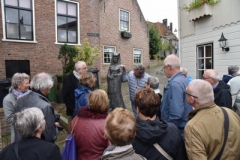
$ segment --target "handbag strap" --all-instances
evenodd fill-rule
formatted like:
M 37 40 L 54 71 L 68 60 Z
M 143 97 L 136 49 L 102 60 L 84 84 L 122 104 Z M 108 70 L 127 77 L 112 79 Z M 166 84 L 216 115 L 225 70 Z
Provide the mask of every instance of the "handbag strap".
M 159 144 L 155 143 L 156 144 L 153 144 L 156 149 L 166 158 L 169 160 L 173 160 L 173 158 L 166 153 L 161 147 Z
M 226 111 L 223 107 L 220 108 L 222 109 L 224 116 L 224 141 L 222 147 L 220 151 L 216 157 L 215 160 L 220 160 L 222 155 L 223 151 L 224 150 L 228 135 L 229 125 L 229 120 L 228 115 Z
M 75 122 L 71 132 L 71 134 L 73 134 L 75 127 L 79 119 L 80 118 L 76 117 L 77 119 Z

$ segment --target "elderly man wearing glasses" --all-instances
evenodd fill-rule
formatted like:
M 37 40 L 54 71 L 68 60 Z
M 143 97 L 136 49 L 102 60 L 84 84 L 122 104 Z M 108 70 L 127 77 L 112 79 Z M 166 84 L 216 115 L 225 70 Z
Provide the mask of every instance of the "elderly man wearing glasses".
M 188 116 L 189 120 L 185 127 L 184 134 L 185 132 L 185 143 L 188 159 L 195 159 L 200 160 L 207 159 L 211 160 L 216 159 L 240 160 L 240 154 L 239 150 L 240 146 L 240 121 L 239 116 L 229 109 L 224 107 L 220 107 L 214 103 L 214 95 L 212 87 L 209 83 L 203 80 L 197 79 L 189 83 L 186 89 L 187 102 L 195 108 Z
M 168 83 L 164 89 L 163 97 L 161 107 L 161 117 L 164 121 L 168 122 L 173 123 L 177 126 L 183 138 L 184 136 L 184 128 L 187 122 L 187 117 L 190 111 L 192 111 L 192 106 L 189 105 L 186 101 L 186 96 L 184 92 L 187 85 L 188 85 L 188 81 L 187 80 L 180 70 L 180 63 L 179 58 L 175 55 L 170 55 L 165 58 L 164 63 L 164 70 L 165 74 L 168 79 Z
M 232 109 L 232 99 L 230 91 L 230 87 L 227 84 L 220 80 L 220 78 L 219 74 L 216 70 L 210 69 L 208 70 L 206 70 L 203 75 L 203 80 L 204 80 L 210 83 L 212 86 L 214 94 L 214 101 L 217 105 L 223 107 L 221 106 L 227 107 L 231 109 Z

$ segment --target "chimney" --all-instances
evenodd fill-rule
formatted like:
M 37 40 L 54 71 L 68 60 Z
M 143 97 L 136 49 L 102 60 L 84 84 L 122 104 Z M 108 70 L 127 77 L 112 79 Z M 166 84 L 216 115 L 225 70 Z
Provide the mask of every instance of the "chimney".
M 167 19 L 163 19 L 163 26 L 164 24 L 167 28 Z
M 170 24 L 170 28 L 169 28 L 172 32 L 172 21 Z

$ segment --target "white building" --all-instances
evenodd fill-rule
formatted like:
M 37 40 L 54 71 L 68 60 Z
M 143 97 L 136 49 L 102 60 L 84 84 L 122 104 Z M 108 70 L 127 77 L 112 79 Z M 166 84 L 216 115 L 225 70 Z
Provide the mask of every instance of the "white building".
M 205 69 L 215 69 L 219 71 L 221 78 L 222 75 L 227 73 L 227 69 L 229 65 L 236 65 L 240 66 L 240 4 L 240 0 L 222 0 L 218 3 L 213 5 L 209 5 L 205 4 L 200 7 L 189 12 L 183 9 L 183 5 L 189 5 L 193 0 L 178 0 L 179 30 L 179 34 L 180 46 L 179 55 L 181 60 L 182 66 L 188 68 L 188 74 L 193 77 L 198 78 L 202 78 L 202 75 Z M 229 52 L 226 51 L 221 48 L 218 41 L 221 37 L 222 32 L 227 40 L 225 48 L 229 46 Z

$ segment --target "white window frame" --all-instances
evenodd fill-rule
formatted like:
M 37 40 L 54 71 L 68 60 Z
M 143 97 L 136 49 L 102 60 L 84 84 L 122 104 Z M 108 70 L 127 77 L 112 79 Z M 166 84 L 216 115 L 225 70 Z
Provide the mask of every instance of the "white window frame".
M 214 58 L 213 53 L 213 43 L 207 43 L 205 44 L 197 45 L 196 48 L 196 67 L 197 65 L 196 72 L 196 76 L 198 79 L 202 79 L 202 76 L 205 70 L 208 69 L 213 69 L 213 61 L 214 63 L 213 58 Z M 211 56 L 207 56 L 206 49 L 206 47 L 211 47 Z M 203 48 L 203 52 L 202 54 L 203 56 L 202 57 L 198 56 L 200 55 L 199 51 L 200 53 L 200 48 Z M 209 66 L 206 65 L 211 65 Z
M 133 63 L 135 64 L 142 64 L 143 52 L 143 50 L 138 48 L 134 48 L 133 51 Z M 141 61 L 138 63 L 139 62 L 136 63 L 135 60 L 136 56 L 134 55 L 140 55 L 140 59 L 138 58 L 137 60 Z M 140 53 L 139 54 L 139 52 L 140 52 Z
M 77 43 L 66 43 L 69 45 L 81 45 L 80 40 L 80 15 L 79 2 L 77 2 L 69 0 L 55 0 L 55 44 L 66 44 L 64 43 L 58 42 L 58 35 L 57 31 L 58 33 L 57 20 L 57 1 L 61 1 L 70 3 L 74 3 L 77 4 Z
M 116 46 L 104 45 L 103 46 L 103 63 L 106 64 L 110 64 L 111 62 L 112 56 L 115 51 L 116 53 Z M 104 57 L 106 56 L 104 55 L 108 53 L 109 54 L 109 62 L 105 62 L 105 59 L 108 58 L 108 57 Z M 107 53 L 107 50 L 104 48 L 106 47 L 115 49 L 111 52 L 108 51 Z
M 4 0 L 1 0 L 2 17 L 2 23 L 3 33 L 3 37 L 2 41 L 15 42 L 31 43 L 37 43 L 36 39 L 35 26 L 35 5 L 34 0 L 31 0 L 32 8 L 32 25 L 33 35 L 33 39 L 31 40 L 23 40 L 11 39 L 7 39 L 6 36 L 6 24 L 5 26 L 6 22 L 5 15 Z
M 130 32 L 130 12 L 128 11 L 123 9 L 119 9 L 119 30 L 121 31 L 125 31 Z M 125 29 L 121 28 L 121 12 L 127 12 L 128 14 L 128 19 L 129 17 L 128 22 L 128 29 Z

